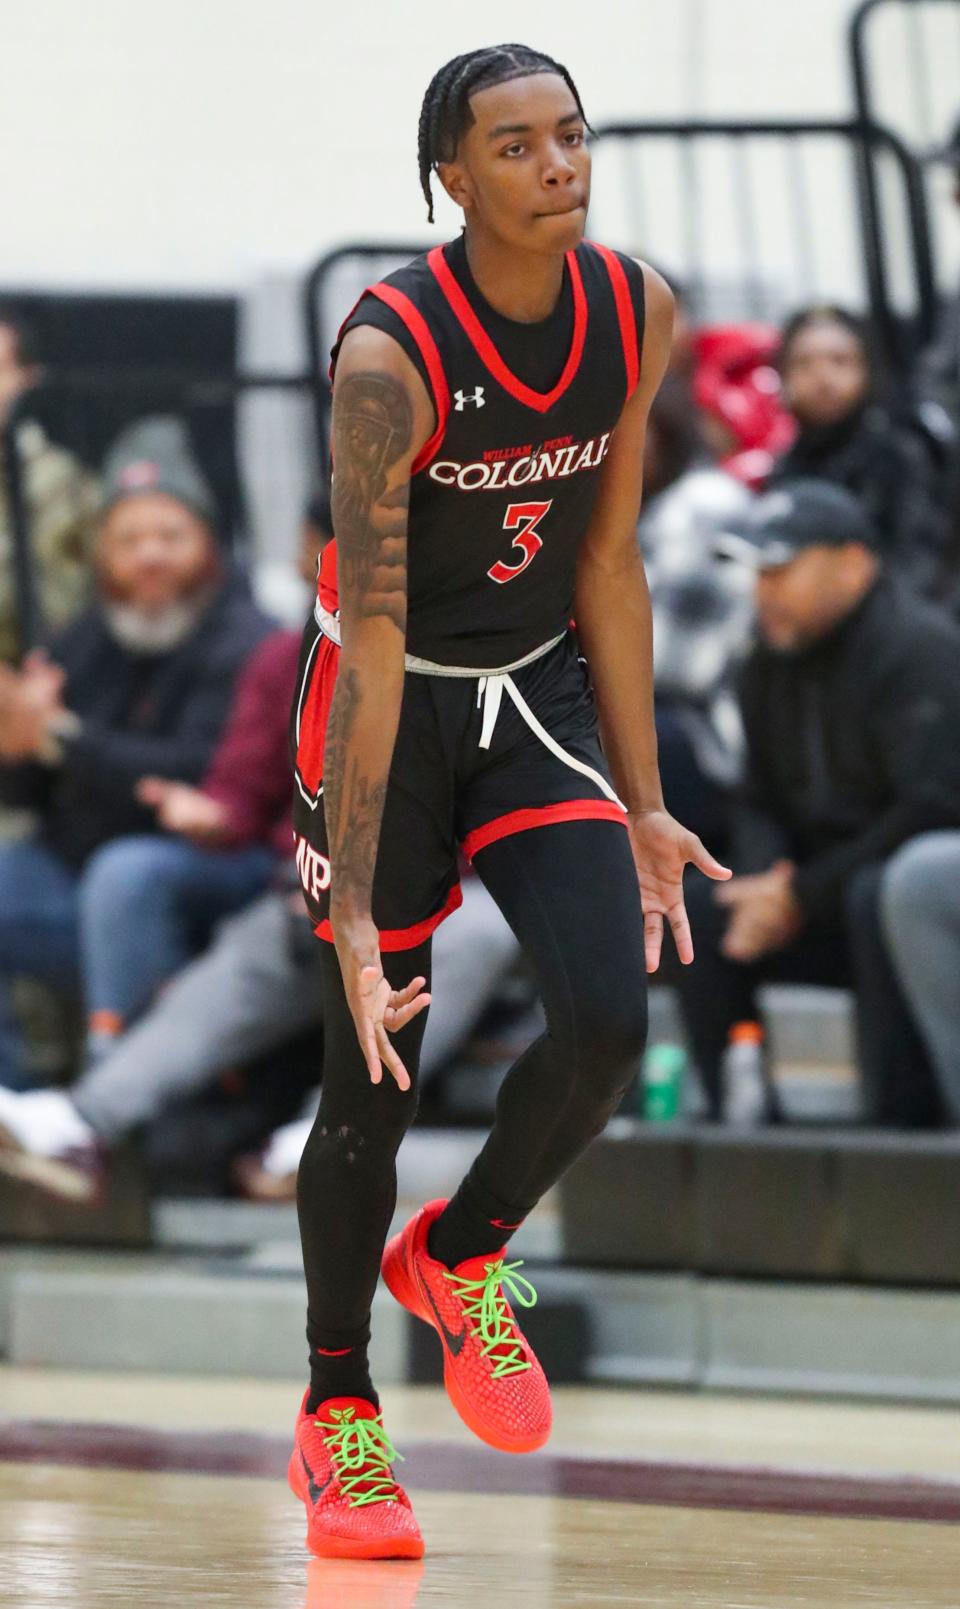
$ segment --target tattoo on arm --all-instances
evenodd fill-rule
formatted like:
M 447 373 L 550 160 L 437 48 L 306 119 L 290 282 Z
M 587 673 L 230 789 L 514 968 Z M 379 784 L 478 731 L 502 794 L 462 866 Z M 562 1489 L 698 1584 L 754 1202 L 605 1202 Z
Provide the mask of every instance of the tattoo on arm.
M 360 763 L 349 754 L 349 742 L 362 697 L 359 675 L 355 669 L 346 668 L 338 677 L 329 716 L 325 742 L 324 782 L 324 804 L 336 899 L 351 903 L 364 904 L 370 901 L 378 850 L 380 826 L 386 794 L 386 780 L 372 781 L 364 775 Z
M 390 469 L 409 451 L 413 429 L 413 412 L 407 392 L 399 382 L 386 373 L 370 371 L 349 375 L 340 386 L 335 400 L 333 510 L 337 542 L 341 604 L 363 616 L 386 616 L 403 632 L 406 624 L 406 528 L 410 482 L 388 491 Z
M 404 636 L 406 625 L 407 579 L 406 560 L 409 481 L 390 489 L 390 471 L 410 451 L 414 414 L 405 388 L 389 374 L 370 371 L 347 376 L 338 387 L 334 412 L 334 455 L 333 512 L 337 543 L 341 616 L 348 622 L 378 618 L 390 622 Z M 343 664 L 336 683 L 325 738 L 324 805 L 332 867 L 333 900 L 369 910 L 392 745 L 379 757 L 363 755 L 356 735 L 366 694 L 358 668 Z

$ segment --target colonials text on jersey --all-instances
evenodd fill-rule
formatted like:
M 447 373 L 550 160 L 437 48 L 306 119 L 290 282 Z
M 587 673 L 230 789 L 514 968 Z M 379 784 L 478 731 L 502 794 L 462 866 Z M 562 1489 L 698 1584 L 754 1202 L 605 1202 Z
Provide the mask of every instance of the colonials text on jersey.
M 568 436 L 554 439 L 536 447 L 530 444 L 486 451 L 481 459 L 464 463 L 449 459 L 437 459 L 428 468 L 428 476 L 440 485 L 456 487 L 463 492 L 507 490 L 543 481 L 569 477 L 581 471 L 595 469 L 606 457 L 612 432 L 608 431 L 583 443 Z

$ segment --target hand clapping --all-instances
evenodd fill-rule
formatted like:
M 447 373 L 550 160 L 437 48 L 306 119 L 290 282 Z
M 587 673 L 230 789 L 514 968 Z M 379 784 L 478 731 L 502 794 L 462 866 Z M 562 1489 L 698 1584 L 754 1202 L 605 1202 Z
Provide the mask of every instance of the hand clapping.
M 52 716 L 63 711 L 62 694 L 65 677 L 64 672 L 39 651 L 29 654 L 19 672 L 0 664 L 0 757 L 11 764 L 38 757 L 47 738 Z

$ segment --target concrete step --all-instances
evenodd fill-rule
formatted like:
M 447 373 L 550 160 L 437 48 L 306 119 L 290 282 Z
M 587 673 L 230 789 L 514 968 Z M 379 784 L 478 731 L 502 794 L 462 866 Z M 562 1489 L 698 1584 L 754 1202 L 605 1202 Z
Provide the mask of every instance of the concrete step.
M 590 1336 L 583 1374 L 599 1382 L 670 1384 L 751 1391 L 960 1402 L 960 1294 L 706 1279 L 542 1266 L 531 1270 L 542 1304 Z M 303 1379 L 305 1361 L 303 1285 L 298 1275 L 161 1256 L 7 1253 L 0 1266 L 0 1328 L 7 1360 L 17 1365 Z M 374 1304 L 373 1372 L 384 1384 L 409 1381 L 415 1353 L 410 1327 L 415 1324 L 381 1288 Z

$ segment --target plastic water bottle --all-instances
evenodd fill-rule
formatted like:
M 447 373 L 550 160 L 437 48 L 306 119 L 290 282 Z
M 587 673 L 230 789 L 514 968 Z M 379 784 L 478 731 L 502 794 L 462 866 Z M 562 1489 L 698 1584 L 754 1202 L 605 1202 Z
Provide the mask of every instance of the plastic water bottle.
M 687 1055 L 683 1047 L 672 1043 L 658 1043 L 649 1047 L 644 1056 L 642 1067 L 642 1114 L 648 1121 L 663 1122 L 676 1120 L 681 1111 L 684 1080 L 687 1067 Z
M 768 1111 L 767 1083 L 765 1073 L 765 1036 L 761 1023 L 754 1021 L 735 1023 L 730 1030 L 723 1063 L 723 1115 L 726 1122 L 735 1127 L 756 1127 L 765 1121 Z

